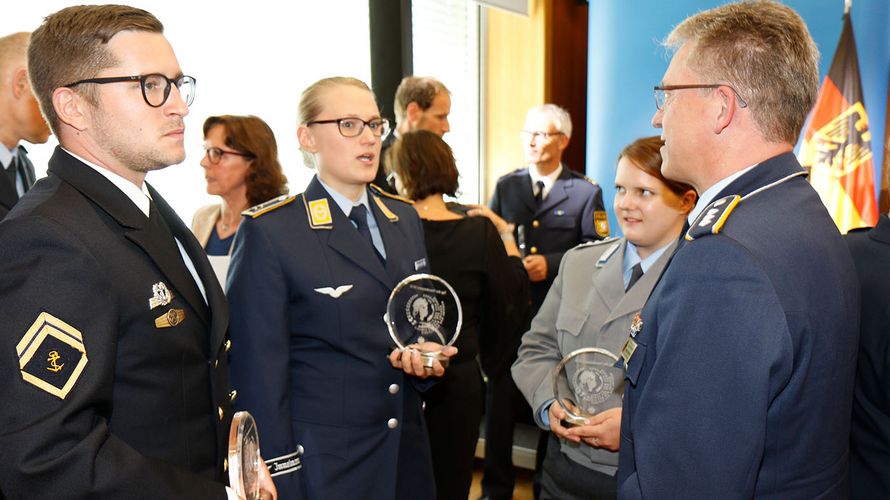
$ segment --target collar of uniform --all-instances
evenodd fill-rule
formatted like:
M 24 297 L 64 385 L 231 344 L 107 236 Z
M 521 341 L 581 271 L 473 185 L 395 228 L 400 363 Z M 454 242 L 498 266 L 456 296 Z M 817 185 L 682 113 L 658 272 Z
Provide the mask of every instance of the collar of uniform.
M 4 144 L 0 143 L 0 166 L 5 169 L 10 165 L 15 155 L 14 152 L 18 150 L 18 146 L 13 147 L 12 150 L 8 149 Z
M 754 168 L 760 163 L 758 163 L 736 172 L 714 184 L 701 194 L 694 208 L 687 217 L 688 223 L 691 225 L 702 211 L 706 208 L 723 189 L 735 180 Z
M 533 186 L 539 181 L 544 183 L 542 198 L 546 198 L 555 182 L 559 177 L 563 170 L 563 166 L 561 162 L 557 168 L 545 176 L 542 176 L 538 171 L 536 165 L 529 165 L 528 169 L 532 186 Z
M 90 162 L 66 149 L 61 148 L 67 153 L 83 163 L 87 165 L 106 178 L 128 197 L 145 216 L 148 217 L 150 208 L 150 197 L 144 181 L 140 187 L 106 168 L 102 167 Z
M 624 284 L 625 288 L 631 277 L 633 266 L 640 262 L 644 275 L 652 266 L 670 246 L 674 243 L 673 241 L 656 250 L 644 259 L 640 258 L 636 245 L 627 240 L 623 261 L 623 272 Z
M 368 196 L 367 189 L 363 189 L 361 196 L 357 202 L 351 200 L 338 192 L 321 180 L 320 177 L 317 177 L 318 181 L 332 199 L 341 210 L 346 217 L 348 217 L 354 205 L 363 204 L 370 215 L 372 212 L 368 200 Z

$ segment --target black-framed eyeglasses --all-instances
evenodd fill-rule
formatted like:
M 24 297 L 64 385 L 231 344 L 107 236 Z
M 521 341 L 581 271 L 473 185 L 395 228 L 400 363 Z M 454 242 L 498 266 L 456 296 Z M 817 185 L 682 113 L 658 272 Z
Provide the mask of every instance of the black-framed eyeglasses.
M 250 153 L 245 153 L 234 151 L 229 151 L 214 147 L 204 148 L 205 154 L 209 159 L 211 164 L 218 164 L 221 160 L 223 156 L 227 154 L 232 155 L 240 156 L 245 158 L 250 159 L 254 158 L 254 155 Z
M 725 84 L 685 84 L 681 85 L 673 85 L 655 86 L 653 89 L 655 102 L 657 110 L 663 110 L 664 105 L 667 97 L 667 91 L 694 89 L 714 89 L 725 86 L 731 89 L 736 96 L 740 107 L 743 108 L 747 107 L 747 103 L 741 95 L 731 85 Z
M 340 134 L 345 137 L 355 137 L 360 136 L 366 126 L 370 129 L 373 135 L 380 138 L 385 139 L 388 135 L 390 131 L 390 125 L 388 120 L 384 118 L 378 118 L 366 121 L 356 117 L 350 117 L 335 119 L 310 121 L 305 124 L 308 126 L 322 124 L 330 124 L 337 123 Z
M 64 87 L 73 87 L 87 83 L 103 84 L 125 82 L 139 82 L 145 102 L 152 107 L 161 107 L 168 99 L 172 85 L 176 85 L 184 102 L 190 107 L 195 97 L 196 78 L 184 75 L 171 79 L 164 75 L 153 73 L 154 74 L 117 77 L 105 77 L 80 80 L 63 86 Z
M 526 130 L 522 130 L 519 134 L 521 140 L 525 142 L 530 142 L 533 140 L 536 142 L 548 140 L 552 137 L 559 135 L 563 135 L 563 132 L 558 131 L 556 132 L 530 131 Z

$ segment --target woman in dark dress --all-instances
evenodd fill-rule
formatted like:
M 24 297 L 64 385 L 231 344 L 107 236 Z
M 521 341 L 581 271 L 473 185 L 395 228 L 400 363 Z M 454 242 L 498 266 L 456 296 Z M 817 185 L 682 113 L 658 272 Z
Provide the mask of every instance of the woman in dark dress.
M 403 134 L 388 152 L 387 163 L 393 171 L 399 193 L 412 200 L 423 225 L 427 252 L 432 273 L 443 278 L 456 290 L 462 305 L 464 322 L 457 342 L 458 354 L 452 358 L 445 376 L 422 396 L 425 403 L 425 416 L 430 437 L 438 500 L 464 499 L 468 497 L 472 476 L 472 465 L 483 407 L 484 393 L 479 360 L 483 371 L 498 353 L 499 337 L 515 332 L 518 324 L 525 316 L 528 303 L 528 281 L 510 226 L 488 210 L 485 217 L 465 217 L 466 208 L 446 203 L 442 195 L 454 196 L 458 188 L 458 173 L 450 147 L 436 134 L 425 130 Z

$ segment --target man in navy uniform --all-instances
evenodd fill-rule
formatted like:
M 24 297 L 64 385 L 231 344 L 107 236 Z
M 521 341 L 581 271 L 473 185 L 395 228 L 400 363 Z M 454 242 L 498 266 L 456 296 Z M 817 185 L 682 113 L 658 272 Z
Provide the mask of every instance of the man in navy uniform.
M 557 273 L 563 253 L 582 242 L 602 239 L 610 235 L 601 188 L 583 175 L 568 168 L 561 160 L 572 134 L 571 119 L 567 111 L 553 104 L 546 104 L 529 109 L 520 137 L 523 143 L 528 166 L 499 178 L 490 205 L 491 209 L 514 226 L 514 235 L 525 254 L 523 260 L 531 282 L 531 302 L 530 314 L 522 331 L 518 331 L 509 343 L 500 346 L 502 361 L 494 363 L 499 369 L 488 375 L 485 436 L 486 440 L 484 475 L 482 483 L 484 496 L 495 499 L 511 498 L 515 479 L 511 460 L 513 427 L 516 419 L 532 412 L 512 380 L 510 368 L 516 357 L 522 334 L 528 329 L 531 319 L 538 311 Z
M 19 201 L 0 226 L 0 379 L 0 451 L 0 491 L 8 498 L 178 498 L 222 500 L 236 495 L 225 487 L 227 439 L 232 418 L 226 364 L 228 314 L 225 298 L 200 244 L 158 192 L 143 181 L 147 172 L 184 161 L 183 121 L 194 94 L 194 79 L 184 75 L 159 21 L 147 11 L 125 6 L 73 6 L 50 15 L 32 35 L 28 53 L 30 78 L 43 112 L 60 143 L 49 162 L 48 174 Z M 267 473 L 265 481 L 271 495 L 275 492 Z
M 890 317 L 887 299 L 890 295 L 890 218 L 883 213 L 875 227 L 848 233 L 846 239 L 854 260 L 861 288 L 861 325 L 851 428 L 850 472 L 851 498 L 861 500 L 890 498 L 890 425 L 886 425 L 890 418 Z
M 660 85 L 654 89 L 657 108 L 652 125 L 663 129 L 663 172 L 666 177 L 691 184 L 702 196 L 690 216 L 690 229 L 637 320 L 632 325 L 622 353 L 627 368 L 618 475 L 619 499 L 661 498 L 848 498 L 848 469 L 851 405 L 859 321 L 859 294 L 853 261 L 838 231 L 792 151 L 818 90 L 818 51 L 801 17 L 791 9 L 772 0 L 729 4 L 697 14 L 675 27 L 665 44 L 676 51 Z
M 20 142 L 24 140 L 32 144 L 41 144 L 47 141 L 49 134 L 49 129 L 42 116 L 28 80 L 26 55 L 30 33 L 22 32 L 0 37 L 0 164 L 7 175 L 0 175 L 0 218 L 6 215 L 20 198 L 35 182 L 35 170 Z

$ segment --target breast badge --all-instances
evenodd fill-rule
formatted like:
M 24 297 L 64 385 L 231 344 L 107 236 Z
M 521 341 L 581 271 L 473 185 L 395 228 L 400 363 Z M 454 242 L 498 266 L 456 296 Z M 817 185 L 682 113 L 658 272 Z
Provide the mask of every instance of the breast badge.
M 156 328 L 163 328 L 174 327 L 181 323 L 185 318 L 185 312 L 183 309 L 171 308 L 170 310 L 155 319 L 155 324 Z
M 73 387 L 82 373 L 88 361 L 81 333 L 73 327 L 46 312 L 41 312 L 37 318 L 16 346 L 20 369 L 23 380 L 63 400 Z
M 152 292 L 153 296 L 149 298 L 149 305 L 150 309 L 154 309 L 157 307 L 168 305 L 173 299 L 173 295 L 172 293 L 163 282 L 159 282 L 152 285 Z

